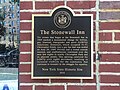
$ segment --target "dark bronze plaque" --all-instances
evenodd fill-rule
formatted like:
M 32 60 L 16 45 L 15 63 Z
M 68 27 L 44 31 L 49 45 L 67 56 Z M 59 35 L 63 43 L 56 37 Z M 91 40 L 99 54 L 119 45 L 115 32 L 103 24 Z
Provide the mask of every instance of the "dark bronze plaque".
M 72 10 L 67 7 L 65 7 L 61 6 L 53 11 L 50 15 L 41 15 L 33 14 L 32 19 L 32 66 L 32 77 L 33 79 L 44 78 L 59 78 L 78 79 L 92 79 L 93 77 L 93 34 L 92 36 L 93 32 L 93 19 L 91 14 L 74 14 Z

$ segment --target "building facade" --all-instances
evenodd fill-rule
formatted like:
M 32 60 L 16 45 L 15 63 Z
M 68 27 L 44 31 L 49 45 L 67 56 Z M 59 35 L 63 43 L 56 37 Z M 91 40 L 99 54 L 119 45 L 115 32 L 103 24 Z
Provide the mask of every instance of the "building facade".
M 1 39 L 0 43 L 3 44 L 5 44 L 6 47 L 10 47 L 8 46 L 12 47 L 19 48 L 19 34 L 20 30 L 19 23 L 20 25 L 19 21 L 20 21 L 19 15 L 20 17 L 19 11 L 20 7 L 19 9 L 19 1 L 9 0 L 0 0 L 0 19 L 1 17 L 0 22 L 1 26 L 3 26 L 5 30 L 3 31 L 4 33 L 5 34 L 0 36 L 2 37 L 0 39 Z

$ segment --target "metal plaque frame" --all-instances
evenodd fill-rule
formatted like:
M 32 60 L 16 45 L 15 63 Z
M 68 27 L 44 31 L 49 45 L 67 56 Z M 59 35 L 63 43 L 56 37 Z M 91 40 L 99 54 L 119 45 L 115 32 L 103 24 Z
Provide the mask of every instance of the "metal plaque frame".
M 91 14 L 75 14 L 72 9 L 66 6 L 60 6 L 56 7 L 50 14 L 32 14 L 32 56 L 31 54 L 32 58 L 32 62 L 31 69 L 32 72 L 31 75 L 32 73 L 31 78 L 34 79 L 93 79 L 93 15 Z M 61 8 L 64 8 L 70 11 L 73 15 L 73 17 L 80 17 L 85 16 L 83 17 L 89 16 L 91 21 L 91 26 L 90 27 L 92 28 L 89 28 L 91 32 L 90 37 L 91 37 L 90 41 L 91 40 L 90 42 L 91 46 L 90 44 L 91 48 L 90 62 L 91 64 L 90 63 L 91 68 L 90 66 L 91 74 L 91 75 L 87 77 L 82 76 L 78 77 L 80 76 L 63 76 L 65 75 L 61 76 L 55 76 L 57 75 L 53 76 L 49 76 L 51 75 L 46 76 L 42 75 L 44 76 L 35 75 L 34 73 L 36 65 L 35 67 L 35 57 L 34 59 L 35 55 L 35 52 L 34 54 L 35 49 L 34 44 L 35 46 L 35 42 L 34 38 L 36 35 L 35 34 L 35 30 L 34 32 L 35 28 L 34 26 L 35 24 L 35 17 L 39 17 L 39 16 L 44 18 L 47 17 L 52 17 L 53 13 L 57 10 Z

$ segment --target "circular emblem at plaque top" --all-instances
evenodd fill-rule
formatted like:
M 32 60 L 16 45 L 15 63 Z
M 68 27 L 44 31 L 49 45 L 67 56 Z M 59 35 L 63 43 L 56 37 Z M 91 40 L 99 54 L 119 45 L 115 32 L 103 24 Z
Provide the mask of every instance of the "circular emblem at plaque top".
M 54 17 L 54 24 L 59 28 L 67 28 L 71 23 L 71 17 L 69 13 L 65 11 L 60 11 L 56 13 Z

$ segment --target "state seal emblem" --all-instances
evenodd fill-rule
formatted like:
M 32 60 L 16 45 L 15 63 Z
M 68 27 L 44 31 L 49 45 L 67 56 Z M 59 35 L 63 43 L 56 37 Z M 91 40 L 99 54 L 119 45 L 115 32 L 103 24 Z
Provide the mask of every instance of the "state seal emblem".
M 65 11 L 60 11 L 56 13 L 54 17 L 54 24 L 59 28 L 67 28 L 71 23 L 71 17 L 69 13 Z

